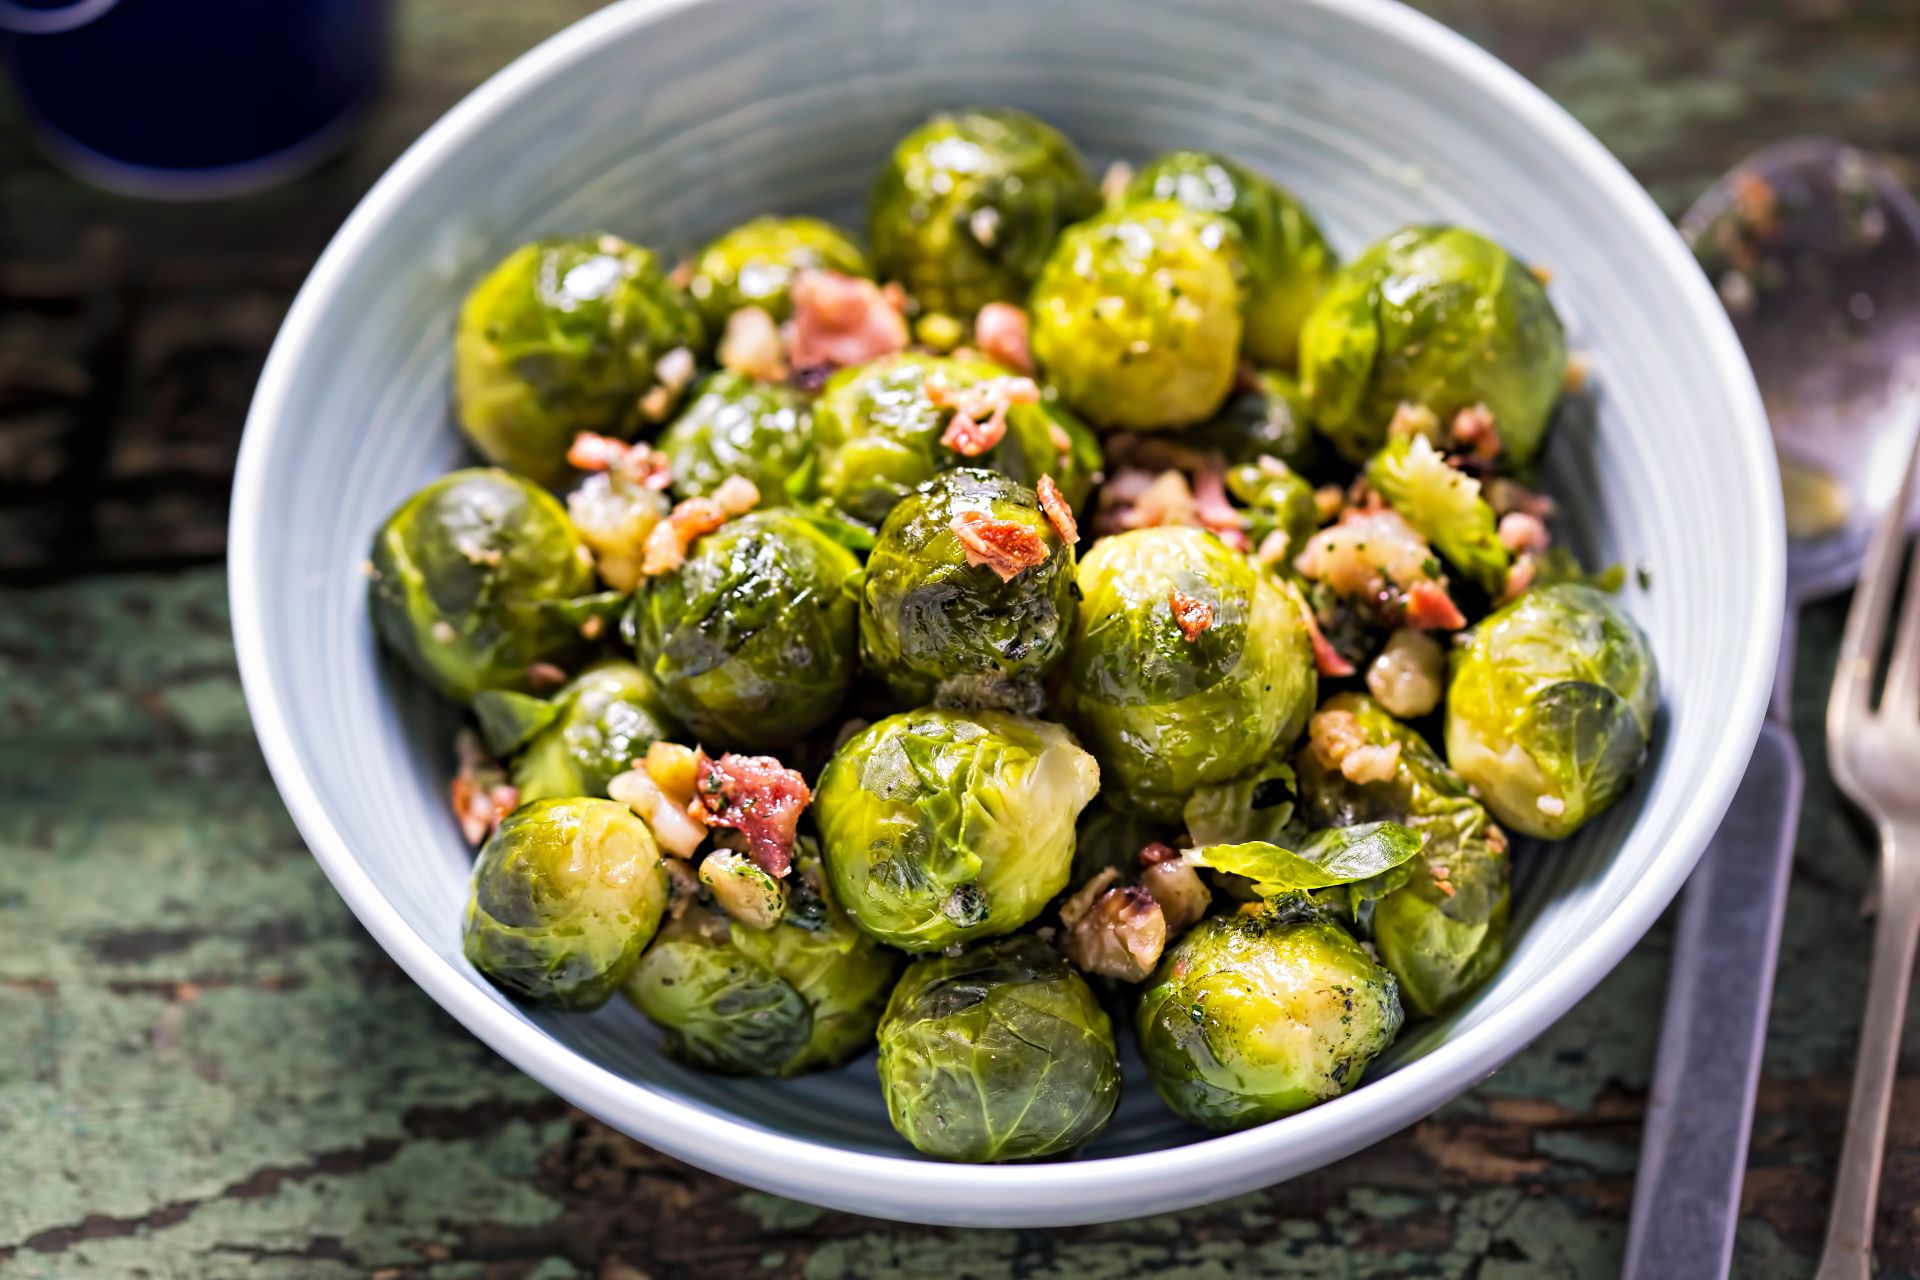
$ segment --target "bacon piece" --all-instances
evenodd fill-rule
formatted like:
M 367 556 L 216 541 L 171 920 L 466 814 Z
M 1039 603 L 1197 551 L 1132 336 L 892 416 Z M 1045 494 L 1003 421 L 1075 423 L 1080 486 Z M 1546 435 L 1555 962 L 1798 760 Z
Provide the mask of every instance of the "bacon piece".
M 1164 862 L 1181 858 L 1180 852 L 1164 842 L 1154 841 L 1142 846 L 1137 857 L 1143 866 L 1152 866 Z
M 1551 498 L 1533 491 L 1508 478 L 1495 476 L 1486 481 L 1483 488 L 1483 495 L 1498 516 L 1517 511 L 1523 512 L 1544 520 L 1552 516 L 1557 508 Z
M 1244 516 L 1228 501 L 1222 471 L 1210 467 L 1198 470 L 1194 475 L 1192 488 L 1195 511 L 1201 526 L 1211 531 L 1236 550 L 1247 550 L 1248 542 L 1244 529 Z
M 1304 613 L 1316 667 L 1318 674 L 1329 677 L 1345 677 L 1355 674 L 1356 669 L 1332 644 L 1325 636 L 1313 611 L 1307 608 Z
M 1063 543 L 1070 546 L 1078 543 L 1079 535 L 1075 516 L 1051 475 L 1043 475 L 1038 482 L 1037 493 L 1040 506 Z
M 1454 442 L 1476 458 L 1490 463 L 1499 456 L 1503 445 L 1491 411 L 1483 404 L 1476 404 L 1457 411 L 1451 426 L 1451 434 Z
M 760 495 L 757 485 L 741 475 L 732 475 L 724 479 L 711 495 L 713 499 L 728 516 L 743 515 L 759 503 Z
M 1503 604 L 1516 598 L 1528 590 L 1537 571 L 1537 562 L 1531 554 L 1521 554 L 1509 567 L 1503 590 L 1498 602 Z
M 940 438 L 943 445 L 969 457 L 978 457 L 997 446 L 1004 437 L 1007 427 L 1007 413 L 1012 405 L 1038 403 L 1039 388 L 1030 378 L 1010 376 L 989 379 L 958 389 L 951 387 L 937 375 L 927 379 L 925 390 L 930 402 L 937 408 L 952 408 L 954 415 Z
M 812 796 L 802 776 L 772 757 L 723 754 L 717 761 L 700 752 L 697 756 L 696 796 L 710 825 L 735 829 L 746 839 L 748 857 L 763 870 L 776 877 L 786 876 L 791 865 L 799 818 Z
M 697 538 L 722 526 L 730 514 L 716 497 L 698 496 L 682 500 L 647 536 L 641 570 L 644 576 L 653 577 L 673 571 L 684 563 L 687 551 Z
M 542 661 L 531 664 L 527 670 L 528 681 L 535 690 L 543 692 L 557 688 L 567 682 L 567 671 L 552 663 Z
M 716 354 L 722 367 L 745 376 L 765 381 L 783 381 L 790 372 L 778 327 L 770 314 L 761 307 L 743 307 L 730 314 Z
M 457 769 L 449 787 L 449 802 L 463 835 L 470 845 L 478 846 L 488 838 L 504 817 L 519 805 L 519 790 L 507 783 L 506 771 L 486 754 L 476 733 L 470 729 L 462 729 L 456 738 Z
M 1514 553 L 1546 551 L 1551 539 L 1547 527 L 1539 517 L 1522 511 L 1513 511 L 1499 518 L 1497 532 L 1500 542 Z
M 581 471 L 616 474 L 640 486 L 657 491 L 667 488 L 671 481 L 669 461 L 665 454 L 645 443 L 629 443 L 610 437 L 590 432 L 581 432 L 575 438 L 566 455 L 569 465 Z
M 1029 345 L 1029 317 L 1022 308 L 1004 302 L 991 302 L 982 307 L 976 316 L 974 330 L 976 347 L 988 358 L 1025 374 L 1031 374 L 1034 368 Z
M 1044 563 L 1049 553 L 1041 536 L 1027 525 L 1014 521 L 993 518 L 982 512 L 970 510 L 955 515 L 950 527 L 960 542 L 968 563 L 974 566 L 986 565 L 1004 581 L 1008 581 L 1027 568 Z
M 906 349 L 911 337 L 903 312 L 903 297 L 898 290 L 886 291 L 872 281 L 809 268 L 796 274 L 791 287 L 793 317 L 787 337 L 788 355 L 794 368 L 849 367 Z
M 1466 625 L 1466 618 L 1451 599 L 1443 582 L 1421 579 L 1405 588 L 1406 619 L 1409 625 L 1423 629 L 1458 630 Z
M 1187 643 L 1196 643 L 1201 635 L 1211 626 L 1214 620 L 1214 609 L 1210 604 L 1175 588 L 1170 592 L 1169 602 L 1175 622 Z

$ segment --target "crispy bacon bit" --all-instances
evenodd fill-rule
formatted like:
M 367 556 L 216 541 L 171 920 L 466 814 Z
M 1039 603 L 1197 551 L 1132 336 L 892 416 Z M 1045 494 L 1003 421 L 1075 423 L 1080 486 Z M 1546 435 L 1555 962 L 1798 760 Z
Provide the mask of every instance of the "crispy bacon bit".
M 1486 830 L 1486 842 L 1489 850 L 1497 856 L 1507 853 L 1509 843 L 1506 834 L 1503 829 L 1494 824 L 1489 824 Z
M 1498 516 L 1518 510 L 1545 520 L 1555 513 L 1555 504 L 1550 497 L 1532 491 L 1512 480 L 1497 476 L 1485 481 L 1483 495 Z
M 1155 841 L 1144 845 L 1139 852 L 1138 857 L 1142 865 L 1148 867 L 1180 858 L 1181 853 L 1170 845 L 1163 842 Z
M 1307 578 L 1324 583 L 1342 597 L 1378 596 L 1385 581 L 1406 590 L 1417 582 L 1434 577 L 1434 559 L 1430 545 L 1403 517 L 1388 507 L 1377 510 L 1350 509 L 1337 523 L 1314 534 L 1295 561 L 1295 567 Z
M 583 638 L 590 641 L 597 640 L 603 632 L 605 627 L 605 619 L 598 614 L 589 616 L 582 621 L 579 627 L 579 632 Z
M 1458 630 L 1466 625 L 1466 618 L 1452 600 L 1443 582 L 1424 579 L 1414 582 L 1405 588 L 1406 621 L 1410 626 L 1425 629 Z
M 1196 643 L 1201 635 L 1211 626 L 1214 620 L 1213 606 L 1176 588 L 1170 592 L 1169 602 L 1175 622 L 1187 643 Z
M 528 681 L 536 691 L 545 691 L 557 688 L 567 682 L 567 674 L 561 667 L 545 661 L 532 663 L 527 670 Z
M 1545 551 L 1550 543 L 1550 534 L 1545 524 L 1539 517 L 1520 511 L 1513 511 L 1499 518 L 1497 531 L 1500 542 L 1514 553 Z
M 605 472 L 616 475 L 648 489 L 663 490 L 671 483 L 669 460 L 665 454 L 645 443 L 629 443 L 610 437 L 590 432 L 581 432 L 575 438 L 566 455 L 570 466 L 585 472 Z
M 761 307 L 745 307 L 735 311 L 729 316 L 716 354 L 722 367 L 745 376 L 765 381 L 783 381 L 790 372 L 778 327 L 770 314 Z
M 1080 538 L 1075 516 L 1056 483 L 1050 475 L 1043 475 L 1040 479 L 1036 490 L 1040 506 L 1062 542 L 1069 546 L 1075 545 Z
M 794 368 L 843 367 L 860 364 L 906 348 L 911 337 L 904 313 L 904 296 L 895 286 L 885 290 L 868 280 L 810 268 L 796 274 L 791 287 L 793 317 L 787 337 L 788 355 Z
M 1537 562 L 1532 555 L 1522 554 L 1509 566 L 1503 590 L 1498 603 L 1506 603 L 1525 593 L 1531 585 L 1537 571 Z
M 732 475 L 723 480 L 711 496 L 727 516 L 735 516 L 744 514 L 758 504 L 761 495 L 753 482 L 742 476 Z
M 1503 445 L 1491 411 L 1482 403 L 1463 408 L 1456 413 L 1451 425 L 1451 435 L 1454 442 L 1476 459 L 1491 463 L 1501 452 Z
M 652 577 L 671 572 L 684 563 L 687 551 L 698 537 L 722 527 L 728 517 L 728 511 L 715 497 L 697 496 L 682 501 L 649 533 L 645 544 L 642 575 Z
M 786 876 L 791 865 L 799 818 L 812 796 L 802 776 L 771 757 L 723 754 L 717 761 L 700 752 L 697 757 L 698 782 L 695 795 L 706 812 L 708 824 L 737 830 L 746 840 L 748 857 L 771 876 Z
M 1451 882 L 1449 876 L 1449 869 L 1444 865 L 1436 863 L 1429 863 L 1428 869 L 1436 888 L 1447 897 L 1456 897 L 1456 888 Z
M 1193 478 L 1194 507 L 1200 524 L 1236 550 L 1246 550 L 1248 545 L 1242 513 L 1229 502 L 1225 489 L 1223 473 L 1215 468 L 1208 467 L 1197 470 Z
M 1333 520 L 1340 515 L 1347 499 L 1345 492 L 1340 486 L 1330 484 L 1321 486 L 1315 490 L 1314 498 L 1317 512 L 1322 523 Z
M 982 307 L 976 316 L 974 328 L 975 344 L 986 357 L 1023 374 L 1031 374 L 1034 368 L 1029 345 L 1029 317 L 1022 308 L 1005 302 L 991 302 Z
M 970 510 L 955 515 L 950 527 L 960 542 L 968 563 L 974 566 L 986 565 L 1004 581 L 1008 581 L 1027 568 L 1044 563 L 1049 553 L 1041 536 L 1025 524 L 1010 520 L 996 519 L 982 512 Z
M 1151 973 L 1164 948 L 1168 930 L 1161 906 L 1149 891 L 1139 886 L 1112 886 L 1118 872 L 1109 867 L 1087 883 L 1061 907 L 1061 919 L 1066 928 L 1061 950 L 1083 971 L 1139 982 Z
M 476 733 L 470 729 L 462 729 L 456 738 L 457 769 L 449 788 L 450 805 L 468 844 L 477 846 L 484 842 L 504 817 L 519 805 L 519 790 L 507 783 L 506 771 L 486 754 Z
M 1004 437 L 1007 427 L 1006 417 L 1011 405 L 1038 403 L 1039 389 L 1032 379 L 1021 376 L 997 377 L 956 389 L 936 375 L 928 378 L 924 388 L 930 401 L 936 408 L 952 408 L 954 414 L 941 438 L 943 445 L 969 457 L 977 457 L 997 446 Z
M 1357 670 L 1332 644 L 1326 637 L 1314 612 L 1310 609 L 1303 610 L 1316 667 L 1320 675 L 1335 678 L 1350 676 Z

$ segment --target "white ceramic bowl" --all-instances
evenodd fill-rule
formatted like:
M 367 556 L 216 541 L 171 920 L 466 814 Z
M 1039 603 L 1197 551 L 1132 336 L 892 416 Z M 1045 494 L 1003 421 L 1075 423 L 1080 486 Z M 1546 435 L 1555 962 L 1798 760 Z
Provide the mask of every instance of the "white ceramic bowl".
M 1594 987 L 1674 896 L 1730 800 L 1765 708 L 1782 600 L 1782 526 L 1774 465 L 1755 385 L 1716 300 L 1654 205 L 1598 143 L 1520 77 L 1430 20 L 1379 0 L 1052 0 L 628 1 L 594 15 L 520 59 L 454 109 L 397 162 L 345 224 L 297 299 L 269 359 L 248 423 L 231 516 L 231 604 L 245 688 L 273 775 L 317 859 L 369 931 L 430 994 L 496 1050 L 579 1106 L 655 1147 L 741 1182 L 836 1208 L 931 1223 L 1053 1225 L 1115 1219 L 1208 1201 L 1300 1174 L 1402 1128 L 1484 1077 Z M 447 407 L 449 337 L 459 296 L 513 244 L 541 234 L 609 229 L 672 254 L 763 210 L 821 212 L 857 227 L 866 187 L 891 141 L 934 107 L 970 102 L 1017 104 L 1063 127 L 1098 164 L 1178 146 L 1215 147 L 1268 171 L 1299 193 L 1348 252 L 1405 222 L 1441 218 L 1488 231 L 1553 272 L 1553 293 L 1603 392 L 1597 430 L 1557 437 L 1547 469 L 1578 543 L 1594 555 L 1651 570 L 1625 601 L 1650 634 L 1664 671 L 1665 723 L 1642 783 L 1574 842 L 1523 862 L 1513 952 L 1497 979 L 1453 1017 L 1413 1028 L 1355 1092 L 1250 1132 L 1208 1137 L 1173 1120 L 1130 1060 L 1127 1095 L 1112 1127 L 1077 1161 L 1006 1167 L 951 1166 L 917 1159 L 888 1129 L 867 1057 L 840 1072 L 782 1084 L 698 1075 L 663 1060 L 643 1019 L 619 1003 L 593 1016 L 550 1013 L 509 1003 L 462 960 L 459 929 L 469 857 L 442 805 L 453 715 L 377 659 L 358 570 L 378 522 L 410 491 L 463 460 Z

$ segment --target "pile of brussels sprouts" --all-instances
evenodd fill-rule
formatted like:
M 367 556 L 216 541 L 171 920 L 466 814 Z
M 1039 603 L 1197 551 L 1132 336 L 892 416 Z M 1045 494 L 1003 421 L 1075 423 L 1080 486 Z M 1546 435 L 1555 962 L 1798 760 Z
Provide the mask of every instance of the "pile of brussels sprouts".
M 1114 1023 L 1131 1024 L 1156 1091 L 1184 1119 L 1223 1131 L 1265 1122 L 1351 1090 L 1408 1019 L 1456 1009 L 1498 970 L 1507 938 L 1511 833 L 1561 840 L 1619 798 L 1645 759 L 1659 692 L 1646 637 L 1553 537 L 1533 465 L 1575 369 L 1542 276 L 1472 230 L 1401 229 L 1344 264 L 1290 193 L 1226 157 L 1179 151 L 1097 181 L 1066 137 L 1016 110 L 939 114 L 900 140 L 874 184 L 866 243 L 810 217 L 764 217 L 727 232 L 673 270 L 652 251 L 604 234 L 523 245 L 473 287 L 453 346 L 458 425 L 487 463 L 427 485 L 380 528 L 366 569 L 377 635 L 414 674 L 470 711 L 450 799 L 478 853 L 463 932 L 468 960 L 512 997 L 584 1011 L 620 995 L 663 1030 L 665 1051 L 702 1070 L 777 1077 L 838 1066 L 874 1047 L 894 1126 L 920 1152 L 957 1161 L 1017 1160 L 1069 1153 L 1101 1132 L 1122 1089 Z

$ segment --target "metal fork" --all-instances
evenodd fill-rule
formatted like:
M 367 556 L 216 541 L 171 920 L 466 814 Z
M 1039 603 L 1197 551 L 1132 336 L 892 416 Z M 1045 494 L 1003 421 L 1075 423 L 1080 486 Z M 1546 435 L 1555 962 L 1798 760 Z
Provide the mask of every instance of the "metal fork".
M 1920 929 L 1920 554 L 1915 557 L 1892 646 L 1888 673 L 1878 705 L 1873 704 L 1874 675 L 1891 614 L 1920 458 L 1918 438 L 1898 495 L 1876 532 L 1849 615 L 1827 714 L 1827 746 L 1832 771 L 1842 790 L 1875 821 L 1882 841 L 1877 888 L 1878 911 L 1870 980 L 1841 1157 L 1818 1280 L 1868 1280 L 1878 1183 L 1912 968 Z

